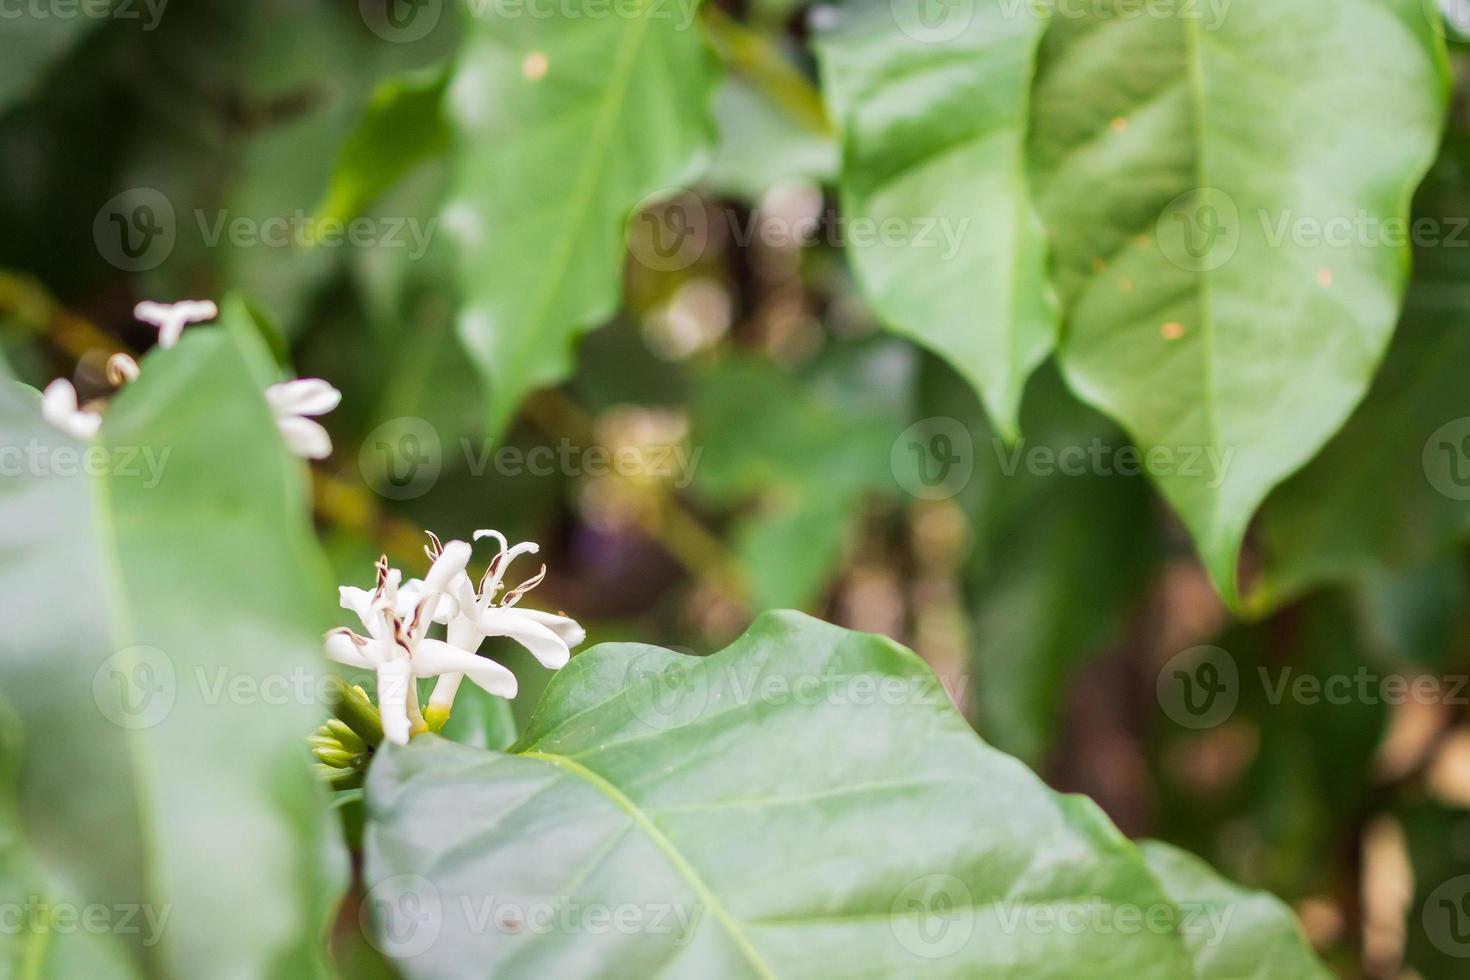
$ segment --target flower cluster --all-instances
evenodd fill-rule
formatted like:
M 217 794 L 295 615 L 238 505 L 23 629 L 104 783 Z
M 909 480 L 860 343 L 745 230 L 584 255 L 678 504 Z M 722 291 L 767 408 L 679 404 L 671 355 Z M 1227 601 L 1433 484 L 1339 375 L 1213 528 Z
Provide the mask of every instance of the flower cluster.
M 299 379 L 269 386 L 265 392 L 265 398 L 289 450 L 302 458 L 321 459 L 331 454 L 331 442 L 326 430 L 311 418 L 331 411 L 340 402 L 341 394 L 326 381 L 319 379 Z M 97 400 L 80 405 L 77 392 L 71 381 L 59 378 L 52 381 L 43 392 L 42 414 L 46 421 L 75 439 L 86 441 L 94 438 L 101 427 L 103 403 Z M 219 314 L 215 303 L 207 300 L 188 300 L 170 304 L 145 301 L 134 308 L 134 317 L 159 329 L 158 346 L 166 350 L 177 344 L 186 325 L 212 320 Z M 140 373 L 138 363 L 127 354 L 119 353 L 108 359 L 106 373 L 109 382 L 117 387 L 136 379 Z
M 525 647 L 546 667 L 556 670 L 567 663 L 571 650 L 585 638 L 585 631 L 569 617 L 516 607 L 520 599 L 546 577 L 544 564 L 536 575 L 507 591 L 503 581 L 515 557 L 540 550 L 534 542 L 511 545 L 499 531 L 476 530 L 473 540 L 494 539 L 499 549 L 476 586 L 467 571 L 473 545 L 460 539 L 443 543 L 431 533 L 427 552 L 432 564 L 425 579 L 403 582 L 400 570 L 389 567 L 386 556 L 378 560 L 375 587 L 370 591 L 345 585 L 339 590 L 341 606 L 357 615 L 367 636 L 340 627 L 325 634 L 326 654 L 336 662 L 375 672 L 384 737 L 404 745 L 412 734 L 439 729 L 448 718 L 458 688 L 465 676 L 489 693 L 512 699 L 518 690 L 515 676 L 503 666 L 477 654 L 487 637 L 508 637 Z M 416 681 L 430 676 L 439 678 L 425 710 L 418 702 Z M 445 640 L 430 638 L 427 633 L 434 622 L 446 626 Z

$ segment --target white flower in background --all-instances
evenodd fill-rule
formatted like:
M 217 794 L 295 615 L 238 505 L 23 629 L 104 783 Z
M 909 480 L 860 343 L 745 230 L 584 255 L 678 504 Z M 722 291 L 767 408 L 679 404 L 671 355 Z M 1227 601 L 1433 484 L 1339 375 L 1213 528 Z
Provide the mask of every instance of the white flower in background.
M 319 416 L 331 411 L 340 403 L 341 393 L 326 381 L 313 378 L 295 380 L 272 385 L 265 392 L 266 399 L 289 449 L 296 455 L 310 459 L 321 459 L 330 455 L 332 447 L 328 431 L 308 416 Z
M 206 300 L 187 300 L 170 304 L 147 301 L 139 302 L 134 309 L 134 314 L 137 319 L 157 327 L 159 331 L 158 345 L 166 349 L 173 347 L 179 340 L 186 325 L 212 320 L 219 315 L 216 303 Z
M 498 531 L 482 529 L 473 533 L 474 541 L 492 537 L 500 546 L 476 589 L 463 571 L 450 583 L 449 593 L 455 602 L 438 610 L 437 621 L 447 624 L 447 641 L 457 648 L 476 651 L 487 637 L 507 637 L 522 645 L 545 667 L 556 670 L 568 663 L 571 649 L 585 640 L 585 629 L 568 617 L 534 610 L 515 608 L 517 602 L 546 577 L 546 565 L 542 565 L 539 572 L 497 599 L 510 565 L 518 555 L 538 553 L 539 547 L 535 542 L 523 542 L 512 547 Z M 464 675 L 448 673 L 440 676 L 429 701 L 429 715 L 435 722 L 447 716 Z M 430 558 L 439 548 L 439 542 L 431 534 Z
M 369 635 L 364 637 L 345 629 L 332 630 L 326 637 L 326 654 L 340 663 L 376 671 L 384 735 L 389 740 L 404 745 L 412 733 L 439 729 L 448 717 L 456 691 L 465 675 L 490 694 L 512 699 L 517 691 L 517 679 L 507 668 L 476 653 L 486 636 L 507 636 L 526 646 L 542 663 L 554 668 L 566 664 L 572 646 L 584 639 L 584 630 L 568 617 L 511 608 L 525 592 L 541 581 L 546 571 L 511 591 L 496 606 L 495 597 L 502 587 L 500 580 L 515 554 L 536 550 L 534 544 L 509 550 L 503 537 L 494 532 L 478 532 L 474 537 L 493 536 L 502 544 L 476 594 L 466 571 L 472 545 L 456 540 L 442 544 L 433 534 L 427 551 L 433 563 L 425 579 L 401 583 L 401 572 L 388 567 L 386 557 L 379 559 L 376 585 L 372 592 L 344 585 L 339 591 L 342 606 L 356 613 Z M 417 701 L 416 679 L 439 676 L 426 718 Z M 447 642 L 426 637 L 430 622 L 448 623 Z
M 78 440 L 89 440 L 96 435 L 100 427 L 102 419 L 99 413 L 79 406 L 77 393 L 70 381 L 58 378 L 50 383 L 43 392 L 41 412 L 44 419 L 57 428 Z

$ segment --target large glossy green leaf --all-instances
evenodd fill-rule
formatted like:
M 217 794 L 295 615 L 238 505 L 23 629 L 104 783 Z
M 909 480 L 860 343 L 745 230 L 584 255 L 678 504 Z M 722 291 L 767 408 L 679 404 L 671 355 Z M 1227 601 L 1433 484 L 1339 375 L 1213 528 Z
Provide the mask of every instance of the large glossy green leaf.
M 1431 230 L 1418 254 L 1404 312 L 1384 365 L 1367 398 L 1318 458 L 1281 486 L 1264 504 L 1259 527 L 1264 570 L 1248 598 L 1248 607 L 1257 612 L 1273 608 L 1323 582 L 1363 581 L 1380 573 L 1427 562 L 1470 534 L 1470 400 L 1466 379 L 1470 377 L 1470 236 L 1464 217 L 1470 204 L 1470 146 L 1462 135 L 1449 146 L 1421 193 L 1416 208 L 1416 226 Z
M 1046 274 L 1046 243 L 1028 188 L 1025 162 L 1028 103 L 1037 47 L 1047 22 L 1041 5 L 990 0 L 966 4 L 935 22 L 924 0 L 871 1 L 841 7 L 838 23 L 821 41 L 825 93 L 843 133 L 842 201 L 848 251 L 866 295 L 886 324 L 941 354 L 979 390 L 997 429 L 1008 439 L 1016 438 L 1024 382 L 1053 348 L 1058 323 Z
M 1175 929 L 1176 901 L 1160 889 L 1138 852 L 1085 800 L 1054 795 L 1018 763 L 983 745 L 950 706 L 936 678 L 916 657 L 886 639 L 840 629 L 791 612 L 765 615 L 731 648 L 703 660 L 641 645 L 603 645 L 578 656 L 553 679 L 525 736 L 509 754 L 471 750 L 429 737 L 380 756 L 369 775 L 366 875 L 377 935 L 409 977 L 781 977 L 1014 976 L 1177 980 L 1190 975 L 1190 952 Z M 1192 901 L 1203 883 L 1174 889 Z M 1274 978 L 1313 975 L 1285 969 Z
M 324 713 L 313 681 L 331 593 L 310 533 L 299 462 L 289 457 L 261 394 L 261 374 L 271 363 L 264 350 L 244 348 L 253 335 L 241 303 L 227 305 L 224 328 L 195 328 L 175 348 L 146 357 L 141 378 L 117 395 L 91 448 L 72 442 L 41 420 L 33 393 L 9 382 L 0 393 L 5 447 L 20 447 L 31 462 L 0 484 L 0 589 L 6 596 L 6 629 L 0 641 L 0 685 L 17 712 L 25 743 L 19 783 L 19 832 L 34 860 L 41 894 L 72 909 L 107 908 L 110 954 L 145 976 L 310 976 L 319 973 L 321 937 L 344 868 L 323 793 L 308 771 L 302 738 Z M 64 968 L 43 959 L 44 975 L 67 975 Z
M 1283 976 L 1327 980 L 1331 975 L 1311 952 L 1288 908 L 1276 898 L 1264 893 L 1250 891 L 1225 881 L 1199 859 L 1168 845 L 1151 841 L 1140 844 L 1147 865 L 1171 902 L 1191 913 L 1192 923 L 1181 931 L 1193 963 L 1192 980 L 1274 980 Z M 1214 929 L 1212 923 L 1224 923 L 1226 932 L 1222 935 Z
M 472 21 L 450 85 L 448 105 L 457 178 L 445 213 L 446 229 L 457 234 L 462 248 L 460 334 L 489 386 L 489 429 L 498 433 L 526 394 L 569 375 L 574 338 L 607 319 L 618 306 L 626 218 L 645 198 L 693 180 L 707 161 L 714 136 L 708 110 L 715 79 L 708 51 L 694 21 L 695 2 L 602 4 L 597 0 L 571 0 L 556 17 L 498 15 L 493 4 L 470 5 L 486 13 Z
M 1233 600 L 1238 552 L 1248 522 L 1267 491 L 1314 456 L 1364 394 L 1392 332 L 1407 267 L 1407 250 L 1385 233 L 1384 221 L 1406 219 L 1411 192 L 1433 158 L 1446 103 L 1443 41 L 1431 28 L 1418 0 L 1244 0 L 1226 5 L 1152 4 L 1143 12 L 1129 0 L 1105 0 L 1080 16 L 1056 16 L 1045 41 L 1033 97 L 1032 181 L 1053 242 L 1057 281 L 1067 309 L 1060 359 L 1073 389 L 1126 426 L 1143 448 L 1230 455 L 1224 481 L 1181 475 L 1170 466 L 1154 466 L 1153 477 L 1188 525 L 1219 589 Z

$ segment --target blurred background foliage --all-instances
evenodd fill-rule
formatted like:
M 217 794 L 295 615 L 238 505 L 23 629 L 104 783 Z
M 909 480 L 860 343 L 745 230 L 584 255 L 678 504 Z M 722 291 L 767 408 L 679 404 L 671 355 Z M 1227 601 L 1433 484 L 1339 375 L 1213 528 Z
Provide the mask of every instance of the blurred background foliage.
M 328 377 L 346 396 L 328 422 L 337 451 L 313 471 L 319 527 L 342 581 L 363 585 L 379 548 L 419 570 L 422 527 L 458 536 L 485 525 L 540 542 L 555 572 L 536 597 L 583 620 L 594 641 L 631 638 L 701 653 L 719 649 L 764 608 L 792 607 L 899 639 L 928 659 L 984 738 L 1031 764 L 1055 787 L 1091 794 L 1123 829 L 1187 846 L 1239 881 L 1286 897 L 1329 962 L 1346 975 L 1462 977 L 1466 966 L 1425 938 L 1419 911 L 1437 884 L 1470 871 L 1470 718 L 1461 703 L 1272 703 L 1266 684 L 1248 683 L 1230 720 L 1199 732 L 1174 723 L 1155 692 L 1161 669 L 1179 652 L 1208 643 L 1229 651 L 1241 673 L 1464 675 L 1470 668 L 1465 552 L 1470 506 L 1434 491 L 1420 454 L 1429 432 L 1470 411 L 1470 250 L 1422 250 L 1400 327 L 1372 393 L 1323 453 L 1268 500 L 1248 544 L 1246 617 L 1230 615 L 1213 592 L 1182 528 L 1144 478 L 1098 473 L 1077 477 L 1009 467 L 972 390 L 939 358 L 878 330 L 829 234 L 807 244 L 749 232 L 763 223 L 831 225 L 836 141 L 814 90 L 806 26 L 822 11 L 781 0 L 709 8 L 700 16 L 726 74 L 713 99 L 718 147 L 696 193 L 710 236 L 697 261 L 673 271 L 628 261 L 621 309 L 581 342 L 573 378 L 529 397 L 504 438 L 488 444 L 480 379 L 455 334 L 455 247 L 436 233 L 421 256 L 401 248 L 209 244 L 194 216 L 265 218 L 363 206 L 377 219 L 434 223 L 452 178 L 433 124 L 409 103 L 367 151 L 408 157 L 388 190 L 331 181 L 338 158 L 381 84 L 437 87 L 463 27 L 450 15 L 412 43 L 390 43 L 369 30 L 357 0 L 176 0 L 151 31 L 125 21 L 54 20 L 0 28 L 0 331 L 5 358 L 33 385 L 63 375 L 100 392 L 103 353 L 150 342 L 129 312 L 136 301 L 245 292 L 279 327 L 278 348 L 299 375 Z M 141 186 L 162 192 L 177 214 L 178 241 L 165 262 L 138 273 L 116 268 L 95 244 L 94 219 L 112 196 Z M 691 465 L 673 476 L 504 473 L 486 453 L 560 447 L 681 447 Z M 1021 418 L 1027 448 L 1126 444 L 1117 427 L 1074 400 L 1050 365 L 1028 387 Z M 958 420 L 970 437 L 972 473 L 956 496 L 923 500 L 901 445 L 909 426 L 934 418 Z M 1470 56 L 1454 51 L 1458 94 L 1446 144 L 1415 211 L 1448 219 L 1470 215 L 1470 134 L 1464 100 Z M 423 420 L 440 441 L 438 478 L 402 500 L 386 494 L 375 441 L 402 439 L 404 419 Z M 468 696 L 455 719 L 468 728 L 502 709 Z M 542 672 L 522 670 L 518 714 L 534 706 Z

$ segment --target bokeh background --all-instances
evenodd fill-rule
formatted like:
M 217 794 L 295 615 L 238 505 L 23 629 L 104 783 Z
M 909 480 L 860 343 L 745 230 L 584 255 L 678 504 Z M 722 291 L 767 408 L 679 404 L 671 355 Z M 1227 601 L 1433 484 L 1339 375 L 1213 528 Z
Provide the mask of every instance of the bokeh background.
M 1421 249 L 1404 323 L 1371 398 L 1322 456 L 1275 495 L 1247 547 L 1247 615 L 1229 614 L 1205 578 L 1185 533 L 1143 477 L 1127 474 L 1126 438 L 1069 394 L 1051 365 L 1029 387 L 1019 450 L 995 439 L 971 390 L 940 360 L 880 330 L 852 284 L 830 182 L 837 146 L 815 91 L 806 31 L 822 10 L 788 0 L 713 5 L 698 16 L 730 71 L 715 99 L 720 149 L 696 190 L 659 200 L 630 222 L 622 310 L 580 344 L 572 380 L 530 398 L 503 439 L 486 437 L 481 383 L 455 336 L 454 243 L 440 218 L 448 164 L 431 159 L 371 204 L 362 240 L 323 244 L 310 222 L 332 210 L 333 165 L 381 81 L 449 57 L 462 26 L 449 4 L 424 3 L 413 31 L 393 33 L 369 0 L 175 0 L 135 17 L 0 20 L 0 339 L 6 359 L 31 384 L 69 376 L 86 395 L 104 392 L 107 353 L 146 348 L 153 335 L 130 316 L 135 302 L 244 293 L 269 318 L 299 375 L 329 378 L 346 396 L 326 422 L 337 448 L 312 470 L 319 527 L 343 583 L 366 584 L 378 551 L 419 572 L 423 528 L 461 537 L 482 526 L 541 542 L 551 573 L 535 601 L 581 619 L 594 642 L 630 638 L 704 654 L 722 648 L 762 609 L 789 607 L 901 640 L 926 658 L 983 737 L 1035 767 L 1053 787 L 1090 794 L 1128 834 L 1160 837 L 1201 854 L 1231 877 L 1286 897 L 1325 956 L 1344 976 L 1453 978 L 1470 975 L 1470 635 L 1466 629 L 1466 487 L 1425 470 L 1425 441 L 1470 412 L 1470 249 Z M 1456 49 L 1457 100 L 1449 138 L 1415 208 L 1445 221 L 1470 214 L 1463 96 L 1467 57 Z M 523 685 L 516 712 L 532 708 L 545 675 L 505 645 Z M 1465 935 L 1426 930 L 1426 912 L 1447 901 L 1464 909 Z M 1066 474 L 1049 454 L 1071 451 L 1091 461 Z M 1417 679 L 1426 695 L 1396 696 L 1390 678 Z M 1298 560 L 1271 561 L 1277 542 L 1298 543 Z M 1185 701 L 1219 693 L 1203 716 Z

